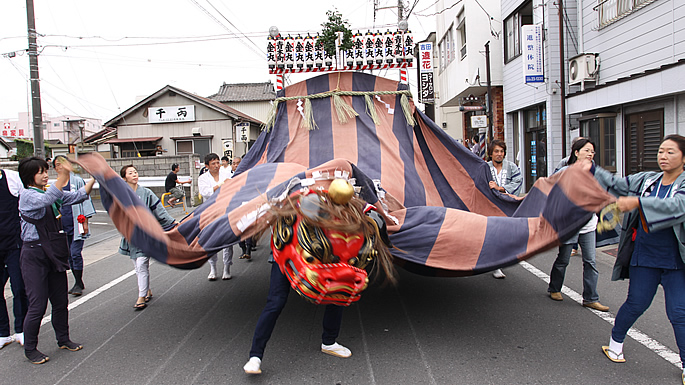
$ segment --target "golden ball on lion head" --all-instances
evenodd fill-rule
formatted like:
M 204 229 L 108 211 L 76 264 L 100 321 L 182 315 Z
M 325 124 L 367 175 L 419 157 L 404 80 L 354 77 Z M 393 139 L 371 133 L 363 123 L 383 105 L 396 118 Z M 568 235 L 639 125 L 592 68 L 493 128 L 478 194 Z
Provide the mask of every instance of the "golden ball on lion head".
M 342 179 L 334 179 L 330 184 L 328 188 L 328 193 L 332 201 L 337 204 L 343 205 L 347 203 L 351 200 L 354 195 L 354 189 L 352 185 L 346 180 Z

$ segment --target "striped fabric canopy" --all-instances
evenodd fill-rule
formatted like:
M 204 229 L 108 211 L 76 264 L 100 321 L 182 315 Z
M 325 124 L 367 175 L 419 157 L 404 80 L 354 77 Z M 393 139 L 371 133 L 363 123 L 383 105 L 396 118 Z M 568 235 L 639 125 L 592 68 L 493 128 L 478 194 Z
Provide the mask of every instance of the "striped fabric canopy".
M 577 232 L 591 216 L 616 199 L 600 188 L 590 173 L 571 167 L 548 178 L 539 179 L 524 200 L 520 201 L 490 189 L 491 174 L 486 163 L 449 136 L 406 99 L 406 84 L 362 73 L 329 73 L 292 85 L 279 93 L 274 118 L 244 158 L 232 179 L 226 182 L 211 198 L 183 220 L 177 228 L 165 232 L 128 186 L 97 154 L 79 157 L 80 162 L 100 183 L 103 203 L 120 232 L 147 255 L 163 263 L 182 268 L 199 268 L 210 255 L 253 234 L 255 221 L 273 202 L 312 183 L 325 188 L 334 175 L 347 175 L 354 180 L 361 198 L 383 210 L 391 221 L 388 225 L 396 263 L 418 274 L 451 276 L 477 274 L 513 264 L 557 245 Z

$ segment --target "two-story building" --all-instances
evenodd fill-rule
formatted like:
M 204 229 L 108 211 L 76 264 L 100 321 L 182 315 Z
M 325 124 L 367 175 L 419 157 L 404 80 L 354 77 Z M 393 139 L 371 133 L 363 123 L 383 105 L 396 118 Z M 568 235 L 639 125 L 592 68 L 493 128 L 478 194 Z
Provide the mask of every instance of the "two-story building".
M 227 106 L 263 122 L 267 119 L 269 113 L 272 107 L 272 101 L 276 98 L 276 94 L 273 83 L 270 81 L 258 83 L 237 83 L 231 84 L 223 83 L 220 87 L 218 92 L 208 97 L 210 99 L 221 103 Z M 252 125 L 250 129 L 248 142 L 237 142 L 235 151 L 238 153 L 246 153 L 256 140 L 260 133 L 260 127 Z
M 567 110 L 573 126 L 580 128 L 580 135 L 591 137 L 597 146 L 595 160 L 604 168 L 625 175 L 645 170 L 658 170 L 657 153 L 660 140 L 667 134 L 685 134 L 685 2 L 678 0 L 606 0 L 599 3 L 595 0 L 578 0 L 577 19 L 577 37 L 578 57 L 570 58 L 569 69 L 570 90 L 567 100 Z
M 539 177 L 548 176 L 560 159 L 570 154 L 572 140 L 578 136 L 590 136 L 597 145 L 595 159 L 600 166 L 623 175 L 645 170 L 658 170 L 656 158 L 659 143 L 665 134 L 684 132 L 685 116 L 685 74 L 685 3 L 675 0 L 589 0 L 563 1 L 563 49 L 560 53 L 561 33 L 558 3 L 535 0 L 502 0 L 502 13 L 504 28 L 504 103 L 506 116 L 505 131 L 507 142 L 521 148 L 521 166 L 527 189 Z M 534 84 L 527 83 L 523 66 L 525 58 L 526 38 L 522 32 L 526 25 L 541 26 L 544 83 Z
M 500 0 L 485 0 L 477 2 L 465 1 L 450 7 L 454 2 L 441 0 L 436 3 L 436 10 L 442 10 L 436 16 L 436 30 L 434 55 L 438 58 L 434 62 L 436 101 L 435 121 L 445 129 L 455 139 L 471 138 L 484 128 L 472 126 L 471 116 L 486 114 L 487 92 L 487 82 L 490 80 L 493 111 L 493 138 L 504 139 L 504 122 L 502 84 L 502 46 L 501 25 L 496 22 L 500 17 Z M 487 78 L 487 69 L 486 43 L 489 50 L 489 63 L 491 80 Z
M 105 128 L 116 128 L 118 137 L 104 141 L 113 145 L 114 157 L 139 157 L 165 155 L 199 154 L 201 159 L 207 154 L 213 152 L 223 156 L 242 156 L 248 150 L 247 146 L 235 146 L 235 142 L 246 143 L 255 140 L 261 121 L 222 103 L 168 85 L 150 95 L 105 123 Z

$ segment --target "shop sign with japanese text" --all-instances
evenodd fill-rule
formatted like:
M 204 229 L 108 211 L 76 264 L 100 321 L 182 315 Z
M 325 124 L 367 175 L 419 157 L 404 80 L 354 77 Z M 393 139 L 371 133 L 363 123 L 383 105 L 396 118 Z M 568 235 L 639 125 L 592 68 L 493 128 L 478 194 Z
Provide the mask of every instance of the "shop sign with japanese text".
M 544 83 L 543 61 L 542 52 L 542 30 L 540 25 L 524 25 L 522 28 L 522 57 L 524 80 L 525 84 L 536 83 Z
M 195 121 L 194 105 L 188 105 L 186 106 L 175 106 L 153 107 L 148 107 L 148 119 L 149 123 L 158 123 L 181 122 L 186 122 Z

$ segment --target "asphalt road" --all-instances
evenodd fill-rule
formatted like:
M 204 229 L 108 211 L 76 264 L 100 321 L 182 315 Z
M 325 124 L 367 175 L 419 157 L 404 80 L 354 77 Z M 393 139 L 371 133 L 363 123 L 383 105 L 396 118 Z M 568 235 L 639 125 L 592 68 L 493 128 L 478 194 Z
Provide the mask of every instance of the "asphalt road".
M 498 281 L 488 274 L 466 278 L 431 278 L 400 271 L 397 287 L 375 284 L 367 290 L 360 302 L 346 309 L 339 342 L 351 348 L 353 357 L 342 359 L 319 353 L 323 308 L 309 304 L 293 293 L 279 320 L 264 357 L 261 375 L 246 375 L 241 368 L 247 361 L 253 330 L 266 298 L 270 265 L 266 261 L 268 248 L 263 241 L 251 262 L 235 259 L 232 280 L 208 282 L 208 266 L 195 270 L 178 270 L 155 262 L 151 266 L 153 298 L 147 310 L 133 311 L 138 289 L 130 260 L 115 253 L 119 237 L 107 238 L 104 226 L 100 241 L 88 243 L 83 255 L 102 255 L 91 260 L 85 269 L 86 295 L 71 299 L 70 323 L 72 339 L 85 345 L 81 352 L 58 350 L 50 323 L 41 328 L 39 348 L 51 358 L 45 365 L 33 366 L 23 357 L 23 349 L 17 343 L 0 350 L 0 383 L 5 384 L 479 384 L 680 384 L 680 369 L 630 337 L 625 344 L 626 364 L 614 364 L 605 358 L 599 347 L 608 343 L 611 324 L 566 296 L 564 302 L 551 301 L 546 294 L 547 284 L 533 273 L 536 267 L 547 274 L 555 256 L 554 250 L 534 257 L 529 262 L 505 269 L 508 278 Z M 673 333 L 664 311 L 664 294 L 660 291 L 652 306 L 635 326 L 648 337 L 677 353 Z M 600 300 L 615 314 L 625 298 L 628 282 L 609 282 L 613 257 L 598 252 Z M 566 285 L 576 293 L 582 290 L 581 259 L 574 256 L 567 272 Z

